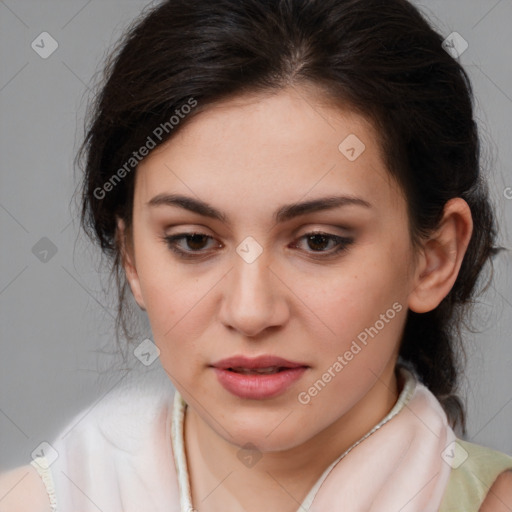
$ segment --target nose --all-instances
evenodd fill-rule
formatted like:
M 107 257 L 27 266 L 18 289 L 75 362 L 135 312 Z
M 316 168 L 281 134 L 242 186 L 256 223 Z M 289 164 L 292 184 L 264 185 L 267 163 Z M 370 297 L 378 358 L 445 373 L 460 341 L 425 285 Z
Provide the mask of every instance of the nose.
M 269 265 L 269 259 L 265 257 L 263 252 L 255 261 L 249 263 L 239 256 L 235 255 L 234 268 L 225 276 L 222 305 L 220 312 L 220 318 L 224 325 L 239 332 L 244 336 L 254 338 L 267 329 L 284 325 L 287 321 L 289 316 L 289 310 L 286 297 L 286 287 L 275 271 Z

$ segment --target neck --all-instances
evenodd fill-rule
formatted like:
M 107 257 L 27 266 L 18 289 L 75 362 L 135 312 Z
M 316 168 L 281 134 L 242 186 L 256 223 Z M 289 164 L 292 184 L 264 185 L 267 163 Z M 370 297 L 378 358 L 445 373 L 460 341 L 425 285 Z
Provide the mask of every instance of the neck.
M 390 370 L 386 370 L 365 397 L 335 422 L 306 442 L 285 451 L 265 453 L 258 463 L 250 467 L 243 467 L 238 457 L 241 448 L 233 445 L 220 436 L 191 408 L 187 407 L 184 432 L 193 506 L 202 512 L 221 511 L 225 512 L 238 511 L 261 511 L 263 499 L 266 511 L 295 512 L 312 487 L 328 466 L 368 432 L 385 417 L 396 403 L 402 384 L 397 382 L 393 365 Z

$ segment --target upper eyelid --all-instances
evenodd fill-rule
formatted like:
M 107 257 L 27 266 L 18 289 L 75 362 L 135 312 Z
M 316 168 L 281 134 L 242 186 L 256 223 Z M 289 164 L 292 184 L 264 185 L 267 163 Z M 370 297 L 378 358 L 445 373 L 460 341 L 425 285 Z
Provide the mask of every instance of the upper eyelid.
M 294 238 L 303 238 L 304 236 L 317 234 L 322 235 L 341 238 L 349 238 L 349 235 L 338 234 L 325 229 L 310 229 L 300 234 L 294 234 Z M 198 230 L 182 231 L 176 233 L 166 234 L 165 233 L 164 238 L 184 238 L 188 236 L 198 235 L 208 237 L 206 238 L 216 239 L 216 237 L 205 232 L 200 229 L 196 229 Z
M 357 226 L 352 224 L 352 222 L 347 222 L 344 224 L 326 221 L 312 221 L 308 222 L 301 222 L 300 225 L 292 228 L 286 228 L 286 231 L 291 231 L 291 236 L 303 236 L 310 233 L 321 233 L 334 236 L 348 236 L 356 230 Z M 211 237 L 216 239 L 216 235 L 212 234 L 212 229 L 206 225 L 199 223 L 182 223 L 169 224 L 163 227 L 164 233 L 169 236 L 199 234 Z M 176 232 L 168 233 L 166 232 L 171 229 L 176 229 Z
M 341 235 L 322 230 L 315 230 L 313 229 L 294 237 L 294 242 L 302 239 L 308 236 L 315 235 L 323 235 L 330 238 L 333 240 L 337 239 L 339 243 L 347 243 L 353 241 L 353 237 Z M 164 235 L 163 239 L 168 243 L 178 240 L 186 239 L 187 237 L 196 235 L 203 236 L 211 240 L 216 240 L 216 238 L 198 230 L 186 231 L 168 235 Z M 197 251 L 193 251 L 181 250 L 184 252 L 189 252 L 190 254 L 203 252 L 207 250 L 202 249 Z

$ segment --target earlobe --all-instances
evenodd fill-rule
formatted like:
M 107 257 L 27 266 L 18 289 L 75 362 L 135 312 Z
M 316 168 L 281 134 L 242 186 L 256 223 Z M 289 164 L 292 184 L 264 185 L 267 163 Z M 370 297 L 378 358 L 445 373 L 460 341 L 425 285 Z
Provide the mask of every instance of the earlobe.
M 454 198 L 447 202 L 444 209 L 443 217 L 437 230 L 423 245 L 416 269 L 414 288 L 409 297 L 409 307 L 413 312 L 424 313 L 435 309 L 444 298 L 448 295 L 456 280 L 471 237 L 473 225 L 471 213 L 469 206 L 462 198 Z
M 123 219 L 116 217 L 117 223 L 116 239 L 121 255 L 121 263 L 124 269 L 126 277 L 135 300 L 141 309 L 145 311 L 146 310 L 140 287 L 140 283 L 134 258 L 133 248 L 129 242 L 126 232 L 125 223 Z

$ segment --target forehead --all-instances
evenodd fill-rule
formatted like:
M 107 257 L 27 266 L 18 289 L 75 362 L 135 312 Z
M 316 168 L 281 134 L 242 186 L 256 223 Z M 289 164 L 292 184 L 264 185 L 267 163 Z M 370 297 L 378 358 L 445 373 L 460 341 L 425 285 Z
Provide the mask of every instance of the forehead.
M 361 196 L 388 205 L 401 193 L 386 169 L 382 159 L 378 135 L 371 122 L 362 116 L 334 105 L 310 90 L 291 87 L 272 94 L 256 94 L 237 97 L 207 107 L 185 123 L 175 136 L 154 150 L 138 166 L 136 177 L 136 200 L 142 206 L 150 197 L 163 192 L 177 192 L 209 198 L 216 197 L 218 201 L 227 207 L 234 198 L 246 197 L 246 208 L 259 202 L 261 210 L 267 205 L 293 201 L 309 196 L 339 193 Z

